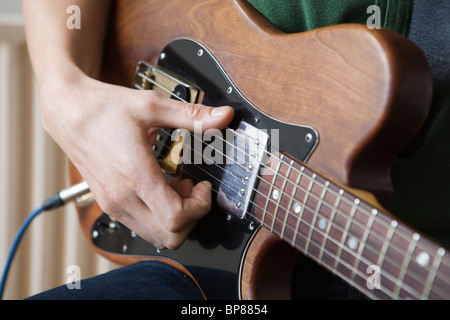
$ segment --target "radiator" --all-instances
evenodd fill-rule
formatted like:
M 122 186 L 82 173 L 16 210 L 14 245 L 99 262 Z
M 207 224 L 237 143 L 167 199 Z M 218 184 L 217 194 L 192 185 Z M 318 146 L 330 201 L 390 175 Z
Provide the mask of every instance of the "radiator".
M 0 267 L 2 271 L 12 242 L 18 229 L 26 217 L 47 198 L 67 186 L 67 159 L 58 147 L 45 132 L 42 127 L 38 93 L 27 53 L 22 20 L 21 16 L 5 16 L 0 14 Z M 79 268 L 81 278 L 86 278 L 118 267 L 97 255 L 89 245 L 79 227 L 77 214 L 73 204 L 63 208 L 43 213 L 34 220 L 24 236 L 12 264 L 5 291 L 4 299 L 22 299 L 60 285 L 65 285 L 68 280 L 73 280 L 73 266 Z M 77 286 L 72 286 L 73 290 L 78 290 Z

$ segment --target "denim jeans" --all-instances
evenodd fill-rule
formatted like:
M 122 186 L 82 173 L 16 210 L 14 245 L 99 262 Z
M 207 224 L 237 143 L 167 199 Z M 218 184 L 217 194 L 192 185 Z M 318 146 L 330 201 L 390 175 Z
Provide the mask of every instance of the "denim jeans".
M 164 263 L 155 261 L 145 261 L 116 269 L 94 277 L 82 280 L 78 289 L 74 288 L 70 289 L 66 284 L 28 298 L 32 300 L 200 300 L 204 299 L 201 291 L 191 278 L 186 276 L 181 272 Z M 310 260 L 305 257 L 301 256 L 295 269 L 293 299 L 322 300 L 359 300 L 365 298 L 360 293 L 335 277 L 327 271 L 317 266 Z M 195 277 L 202 285 L 202 289 L 208 299 L 213 300 L 225 299 L 230 300 L 238 298 L 233 285 L 237 279 L 235 275 L 208 269 L 192 268 L 191 271 Z
M 146 261 L 119 268 L 97 276 L 80 281 L 79 289 L 75 288 L 70 289 L 66 284 L 58 287 L 30 297 L 29 300 L 182 300 L 186 299 L 193 300 L 203 299 L 203 295 L 195 283 L 181 272 L 164 263 L 153 261 Z

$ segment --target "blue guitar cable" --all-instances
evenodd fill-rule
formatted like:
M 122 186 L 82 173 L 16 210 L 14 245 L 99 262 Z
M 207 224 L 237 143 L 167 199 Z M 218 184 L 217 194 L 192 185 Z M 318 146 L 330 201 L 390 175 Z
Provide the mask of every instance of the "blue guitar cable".
M 18 246 L 25 232 L 30 224 L 40 213 L 60 207 L 77 198 L 89 192 L 90 192 L 89 188 L 86 182 L 84 181 L 76 185 L 70 187 L 59 192 L 45 201 L 42 205 L 30 214 L 22 224 L 17 233 L 14 239 L 9 252 L 4 269 L 1 279 L 0 286 L 0 299 L 3 299 L 3 296 L 9 270 L 14 257 Z

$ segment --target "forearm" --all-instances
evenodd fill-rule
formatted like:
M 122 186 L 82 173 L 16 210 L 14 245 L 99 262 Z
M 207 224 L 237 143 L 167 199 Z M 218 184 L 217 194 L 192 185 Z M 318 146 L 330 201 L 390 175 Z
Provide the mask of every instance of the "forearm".
M 212 128 L 223 129 L 231 120 L 234 110 L 229 107 L 219 109 L 182 102 L 167 98 L 151 90 L 139 90 L 107 84 L 96 79 L 101 70 L 103 45 L 109 10 L 109 0 L 24 0 L 24 13 L 27 41 L 34 71 L 40 88 L 43 126 L 68 156 L 90 188 L 102 210 L 123 223 L 159 248 L 175 248 L 182 243 L 197 220 L 209 212 L 211 205 L 211 184 L 200 183 L 194 186 L 193 181 L 183 180 L 168 185 L 154 156 L 152 150 L 158 127 L 184 128 L 193 131 L 195 122 L 201 121 L 204 131 Z M 75 4 L 81 8 L 81 29 L 67 29 L 67 20 L 70 16 L 66 8 Z
M 78 71 L 91 77 L 97 77 L 100 71 L 103 51 L 103 46 L 109 12 L 110 0 L 23 0 L 23 11 L 28 48 L 34 71 L 41 89 L 47 86 L 54 87 L 54 82 L 63 79 L 68 79 Z M 71 14 L 67 12 L 67 8 L 72 5 L 77 5 L 81 10 L 81 29 L 68 29 L 67 20 Z

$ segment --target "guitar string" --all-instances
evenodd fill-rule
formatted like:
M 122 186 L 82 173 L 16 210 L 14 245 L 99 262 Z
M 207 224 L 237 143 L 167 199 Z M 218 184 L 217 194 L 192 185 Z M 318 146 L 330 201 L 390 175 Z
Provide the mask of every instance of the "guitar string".
M 157 86 L 171 96 L 183 102 L 189 103 L 181 97 L 175 94 L 154 80 L 148 77 L 144 74 L 141 71 L 138 75 Z M 411 237 L 401 229 L 396 229 L 396 235 L 400 236 L 409 243 L 411 241 Z M 299 174 L 301 175 L 302 173 L 288 163 L 279 158 L 266 150 L 267 154 L 275 157 L 286 165 L 290 167 Z M 370 219 L 372 213 L 363 208 L 360 208 L 360 212 Z M 381 221 L 377 221 L 385 227 L 389 229 L 391 225 L 383 220 Z M 344 197 L 342 200 L 351 206 L 355 205 Z M 134 84 L 137 89 L 145 90 L 143 87 L 136 83 Z M 444 260 L 440 263 L 447 264 L 445 265 L 450 266 L 450 261 Z M 333 190 L 329 190 L 327 191 L 336 196 L 340 196 Z M 322 185 L 320 182 L 316 181 L 317 185 L 325 188 L 326 186 Z M 276 175 L 280 175 L 271 168 L 267 166 L 267 169 L 272 170 Z M 246 138 L 237 132 L 234 132 L 239 135 L 245 139 Z M 229 142 L 222 139 L 225 143 L 229 144 Z M 248 156 L 245 151 L 239 150 L 242 152 Z M 434 259 L 436 256 L 437 252 L 435 252 Z M 295 183 L 289 180 L 289 181 L 295 185 Z M 399 247 L 400 252 L 403 250 Z M 231 129 L 227 126 L 226 129 Z M 420 242 L 418 245 L 422 245 Z M 423 250 L 427 251 L 426 249 Z M 252 190 L 255 191 L 255 189 Z
M 333 206 L 323 201 L 314 194 L 309 191 L 304 189 L 300 186 L 296 186 L 294 182 L 290 180 L 286 177 L 280 176 L 284 179 L 299 189 L 302 190 L 306 193 L 308 193 L 323 205 L 327 206 L 331 209 L 333 209 Z M 367 226 L 362 224 L 356 220 L 351 221 L 359 227 L 364 230 Z M 403 248 L 398 247 L 395 243 L 390 243 L 390 247 L 399 251 L 402 252 Z M 285 210 L 289 215 L 296 217 L 290 211 L 285 208 L 279 202 L 278 206 Z M 380 241 L 384 241 L 384 236 L 379 235 L 375 231 L 375 235 Z M 270 197 L 266 197 L 265 195 L 260 193 L 257 189 L 253 188 L 252 190 L 259 193 L 263 197 L 271 201 Z M 347 215 L 338 209 L 337 212 L 341 214 L 345 219 L 348 219 Z M 229 156 L 217 150 L 215 151 L 223 155 L 229 159 L 233 161 Z M 303 172 L 299 172 L 301 176 L 307 178 L 312 181 L 311 177 L 303 175 Z M 315 184 L 323 186 L 323 184 L 316 180 L 313 180 Z M 292 202 L 294 200 L 293 196 L 282 193 L 287 197 L 291 198 Z M 284 224 L 286 223 L 282 221 L 277 217 L 275 217 L 274 222 L 276 218 L 280 223 Z M 325 189 L 329 192 L 335 193 L 334 191 L 330 189 Z M 222 170 L 225 170 L 216 164 L 214 164 Z M 348 202 L 349 205 L 354 205 L 354 203 Z M 310 210 L 315 211 L 315 209 L 309 207 Z M 296 169 L 290 165 L 289 165 L 289 168 Z M 375 249 L 371 251 L 375 252 L 378 249 L 372 248 Z M 340 230 L 346 232 L 340 227 L 339 225 Z M 278 158 L 279 162 L 283 160 Z M 167 135 L 171 135 L 164 131 Z M 194 136 L 194 139 L 199 139 Z M 322 217 L 328 220 L 325 216 Z M 242 165 L 241 168 L 245 169 Z M 274 173 L 277 174 L 279 177 L 279 173 Z M 255 176 L 260 177 L 258 174 Z M 304 204 L 308 207 L 307 203 Z M 226 143 L 230 143 L 227 140 Z M 269 182 L 265 181 L 265 182 L 270 184 Z M 338 195 L 335 192 L 336 197 Z M 341 199 L 346 199 L 345 197 Z M 360 212 L 361 210 L 363 208 L 360 208 Z M 288 227 L 293 229 L 290 226 Z M 235 163 L 239 165 L 239 163 Z M 272 169 L 268 167 L 268 169 Z M 198 152 L 195 153 L 199 154 Z M 237 177 L 234 178 L 238 179 Z M 269 215 L 272 216 L 274 215 Z
M 170 95 L 183 102 L 187 103 L 187 101 L 172 92 L 152 79 L 151 79 L 144 74 L 139 72 L 139 75 L 158 87 Z M 396 234 L 401 237 L 408 242 L 412 241 L 411 240 L 409 235 L 405 236 L 402 234 L 407 234 L 400 229 L 397 229 Z M 360 208 L 360 212 L 370 219 L 371 213 L 365 210 L 364 208 Z M 383 220 L 377 222 L 382 224 L 389 229 L 391 225 Z M 351 206 L 355 205 L 346 198 L 344 196 L 341 200 L 345 201 Z M 298 171 L 299 170 L 285 162 L 285 164 L 296 171 L 301 175 L 302 173 Z M 339 195 L 331 189 L 327 191 L 336 196 Z M 144 90 L 144 88 L 136 83 L 135 86 L 138 89 Z M 447 260 L 441 260 L 441 264 L 448 264 Z M 323 187 L 327 187 L 316 181 L 314 182 L 318 185 L 320 185 Z M 433 259 L 436 259 L 437 252 L 435 252 Z M 277 160 L 283 162 L 282 158 Z M 274 171 L 269 166 L 268 169 Z M 417 242 L 418 245 L 420 246 L 422 244 Z M 393 244 L 391 242 L 390 246 L 391 248 Z M 295 185 L 292 181 L 288 180 L 289 181 Z M 237 136 L 240 134 L 236 132 Z M 279 174 L 275 172 L 276 175 L 280 175 Z M 269 151 L 267 154 L 271 154 Z M 289 211 L 288 214 L 292 214 Z M 226 140 L 225 142 L 229 144 Z M 402 250 L 400 247 L 400 252 Z M 310 179 L 312 178 L 306 177 Z M 330 205 L 326 204 L 330 207 Z M 344 213 L 344 217 L 346 217 L 345 215 Z M 427 251 L 426 249 L 423 250 Z M 255 191 L 255 189 L 252 190 Z M 265 195 L 262 196 L 265 197 Z M 363 228 L 364 230 L 364 225 Z M 407 257 L 410 258 L 412 257 Z
M 358 276 L 363 279 L 369 277 L 369 274 L 365 274 L 360 270 L 356 268 L 332 251 L 328 250 L 326 246 L 322 249 L 325 240 L 330 240 L 347 252 L 351 254 L 355 259 L 359 259 L 365 264 L 369 265 L 372 263 L 363 257 L 357 257 L 352 251 L 348 251 L 348 249 L 338 241 L 332 238 L 327 238 L 324 234 L 324 239 L 321 244 L 316 242 L 313 238 L 309 239 L 304 235 L 300 233 L 296 235 L 303 238 L 311 244 L 325 253 L 332 258 L 334 258 L 341 265 L 345 266 L 352 273 L 352 277 L 341 272 L 330 264 L 323 260 L 319 260 L 310 253 L 303 253 L 312 259 L 318 261 L 319 265 L 329 268 L 331 272 L 339 276 L 353 286 L 358 288 L 361 292 L 365 292 L 368 296 L 375 295 L 367 288 L 365 288 L 358 284 L 353 277 Z M 418 291 L 406 284 L 407 287 L 403 287 L 404 291 L 409 292 L 413 298 L 418 298 L 422 295 Z M 387 275 L 383 275 L 395 285 L 397 285 L 397 281 L 389 272 Z M 394 291 L 389 289 L 383 289 L 382 291 L 391 297 L 394 295 Z M 194 179 L 201 181 L 188 170 L 184 169 L 183 172 L 188 174 Z M 218 181 L 220 180 L 207 171 L 201 169 L 203 168 L 196 166 L 201 170 Z M 260 219 L 250 213 L 247 214 L 258 222 L 263 223 Z M 283 239 L 277 230 L 271 231 L 282 239 Z M 307 222 L 302 223 L 312 228 L 313 226 Z M 251 200 L 254 206 L 259 206 Z M 212 190 L 217 193 L 219 192 L 213 188 Z M 319 233 L 323 234 L 320 230 Z
M 148 81 L 149 81 L 156 85 L 164 91 L 168 93 L 170 95 L 183 102 L 187 103 L 187 101 L 186 101 L 177 95 L 174 94 L 170 91 L 155 81 L 149 78 L 142 74 L 141 75 L 141 76 L 146 77 Z M 396 235 L 401 236 L 408 242 L 412 241 L 411 240 L 409 236 L 405 237 L 404 235 L 399 233 L 404 233 L 401 229 L 397 229 L 397 231 Z M 367 212 L 365 209 L 360 207 L 359 211 L 363 214 L 370 219 L 370 217 L 371 213 Z M 350 202 L 347 198 L 343 197 L 341 200 L 348 203 L 351 206 L 355 205 L 354 204 Z M 378 223 L 384 224 L 385 227 L 389 228 L 390 226 L 383 219 L 382 221 L 378 221 Z M 284 163 L 296 171 L 298 171 L 299 170 L 287 163 Z M 329 190 L 327 191 L 337 196 L 338 196 L 337 193 L 332 190 L 327 189 Z M 447 260 L 441 260 L 441 264 L 447 264 Z M 315 182 L 316 184 L 321 186 L 324 187 L 320 182 L 316 181 Z M 421 243 L 416 243 L 416 247 L 418 247 L 422 245 Z M 393 243 L 392 243 L 388 245 L 392 248 L 394 248 Z M 136 84 L 138 89 L 143 89 L 142 87 Z M 287 214 L 292 215 L 289 211 L 284 208 L 287 212 Z M 437 252 L 436 252 L 434 257 L 432 258 L 436 260 L 436 256 Z M 347 219 L 347 217 L 344 212 L 343 216 Z M 286 178 L 290 183 L 294 183 L 293 182 Z M 326 203 L 324 204 L 328 206 L 331 208 L 331 206 Z M 282 159 L 278 159 L 279 161 L 284 162 Z M 405 257 L 405 259 L 407 258 L 411 259 L 410 255 L 409 257 Z M 268 167 L 268 169 L 273 171 L 274 170 Z M 301 175 L 303 173 L 299 172 L 297 172 Z M 278 176 L 280 174 L 276 173 L 274 173 Z M 316 198 L 317 198 L 313 193 L 312 195 Z M 402 248 L 398 248 L 401 252 Z M 229 143 L 230 142 L 226 141 L 225 142 L 229 144 Z M 312 178 L 308 177 L 307 178 L 311 180 L 311 179 Z M 237 136 L 238 135 L 240 134 L 236 132 Z M 253 191 L 258 191 L 254 189 L 253 189 Z M 363 230 L 364 228 L 366 226 L 363 226 Z M 412 254 L 414 252 L 411 252 L 411 256 Z M 265 197 L 265 195 L 261 196 Z M 270 154 L 269 152 L 266 153 Z M 313 210 L 312 208 L 309 209 Z M 339 208 L 338 211 L 340 211 Z M 355 223 L 355 221 L 352 222 Z M 380 240 L 383 241 L 383 239 Z M 425 251 L 427 251 L 426 248 Z
M 369 297 L 373 298 L 377 298 L 375 294 L 371 290 L 366 287 L 362 286 L 358 283 L 352 277 L 353 275 L 361 278 L 362 279 L 370 277 L 368 274 L 364 274 L 363 271 L 356 269 L 356 272 L 353 266 L 339 257 L 333 252 L 329 251 L 326 247 L 322 249 L 320 244 L 315 242 L 315 240 L 311 240 L 311 245 L 321 250 L 325 253 L 331 258 L 333 258 L 339 262 L 339 264 L 345 267 L 352 272 L 352 276 L 348 276 L 344 273 L 333 267 L 331 263 L 327 263 L 326 261 L 319 261 L 315 257 L 310 254 L 304 254 L 311 259 L 316 260 L 319 266 L 322 266 L 329 269 L 331 273 L 341 278 L 345 281 L 350 285 L 356 288 L 365 294 Z M 391 297 L 395 294 L 393 290 L 383 288 L 382 292 Z M 411 291 L 411 295 L 415 298 L 419 298 L 420 294 L 412 293 Z M 185 172 L 195 179 L 200 180 L 188 171 Z M 249 214 L 251 216 L 257 221 L 262 222 L 259 219 Z M 305 235 L 299 234 L 301 238 L 302 237 L 306 239 Z M 390 281 L 394 284 L 394 279 Z M 218 192 L 214 188 L 213 191 Z M 276 231 L 275 234 L 279 236 Z M 339 246 L 341 244 L 336 244 Z
M 187 102 L 184 100 L 180 97 L 176 95 L 175 95 L 166 89 L 162 87 L 155 83 L 157 85 L 161 88 L 166 91 L 171 95 L 180 100 L 184 102 Z M 350 205 L 354 205 L 350 202 L 345 197 L 340 200 L 342 200 L 347 201 Z M 294 167 L 293 168 L 290 164 L 284 163 L 287 165 L 291 168 L 298 171 L 299 170 Z M 318 185 L 321 185 L 321 183 L 317 181 L 314 182 Z M 333 190 L 330 190 L 328 189 L 329 192 L 334 193 L 337 195 Z M 288 214 L 292 214 L 285 208 L 284 208 L 287 212 Z M 138 85 L 137 88 L 140 89 L 138 88 L 144 89 Z M 360 208 L 360 209 L 360 211 L 366 211 L 361 209 L 363 209 L 364 208 Z M 284 161 L 281 159 L 277 159 L 282 162 Z M 309 179 L 311 179 L 312 178 L 305 176 Z M 407 238 L 406 239 L 407 241 L 411 241 Z M 272 170 L 272 169 L 268 167 L 268 169 Z M 315 210 L 311 208 L 310 208 L 310 210 Z M 275 217 L 274 222 L 275 220 L 278 217 Z M 228 141 L 224 141 L 227 143 L 228 143 Z M 274 173 L 277 175 L 278 175 L 278 173 Z M 312 195 L 315 197 L 315 196 L 313 193 Z M 326 202 L 325 205 L 328 205 Z M 288 179 L 286 178 L 282 177 L 285 179 Z M 254 189 L 254 191 L 258 191 L 256 190 Z M 344 213 L 344 217 L 346 217 L 345 215 Z M 293 183 L 292 181 L 289 182 Z M 265 195 L 262 196 L 265 197 Z M 267 199 L 270 200 L 270 198 Z M 338 211 L 340 211 L 339 208 Z M 392 248 L 392 243 L 391 246 Z
M 324 236 L 324 240 L 331 240 L 338 246 L 346 252 L 351 254 L 355 259 L 359 259 L 368 265 L 373 264 L 370 262 L 364 257 L 360 255 L 348 250 L 345 245 L 342 244 L 336 240 L 332 238 L 328 238 L 322 231 L 317 230 L 314 226 L 307 222 L 303 220 L 303 224 L 308 226 L 312 229 Z M 332 253 L 326 248 L 322 250 L 329 255 L 333 257 L 334 256 L 338 260 L 340 264 L 346 264 L 348 268 L 356 275 L 359 275 L 362 279 L 361 271 L 355 268 L 355 266 L 351 267 L 348 267 L 348 263 L 341 258 L 337 258 L 338 256 L 334 253 Z M 323 240 L 321 245 L 317 244 L 313 238 L 309 239 L 301 233 L 297 233 L 291 226 L 288 225 L 286 226 L 296 233 L 296 236 L 300 235 L 302 237 L 310 243 L 319 248 L 324 244 Z M 194 164 L 194 165 L 220 183 L 220 180 L 209 172 L 200 167 Z M 391 275 L 389 280 L 395 285 L 397 285 L 398 279 L 394 278 L 394 280 Z M 192 174 L 192 173 L 185 169 L 182 171 L 187 173 L 194 178 L 200 180 Z M 269 213 L 268 215 L 279 221 L 282 223 L 285 223 L 278 218 L 279 217 L 275 217 Z M 265 223 L 255 216 L 249 213 L 249 215 L 256 219 L 258 221 Z M 282 240 L 283 238 L 276 229 L 274 233 L 278 235 Z M 250 200 L 251 203 L 263 210 L 265 210 L 258 205 Z M 339 272 L 335 269 L 330 266 L 333 270 L 334 273 Z M 418 291 L 412 288 L 408 291 L 412 290 L 416 292 Z M 391 260 L 388 256 L 386 261 Z M 350 282 L 355 283 L 352 278 Z M 217 194 L 218 190 L 213 189 Z M 403 287 L 404 290 L 407 291 L 406 287 Z M 391 261 L 394 266 L 396 263 Z M 341 276 L 345 278 L 347 276 L 343 275 Z M 408 292 L 410 293 L 414 296 L 413 292 Z M 308 208 L 312 211 L 315 209 Z M 335 227 L 340 228 L 338 225 Z M 363 272 L 362 274 L 367 277 Z M 222 170 L 224 169 L 219 166 Z M 321 215 L 320 212 L 317 214 Z M 198 152 L 194 150 L 194 152 Z

